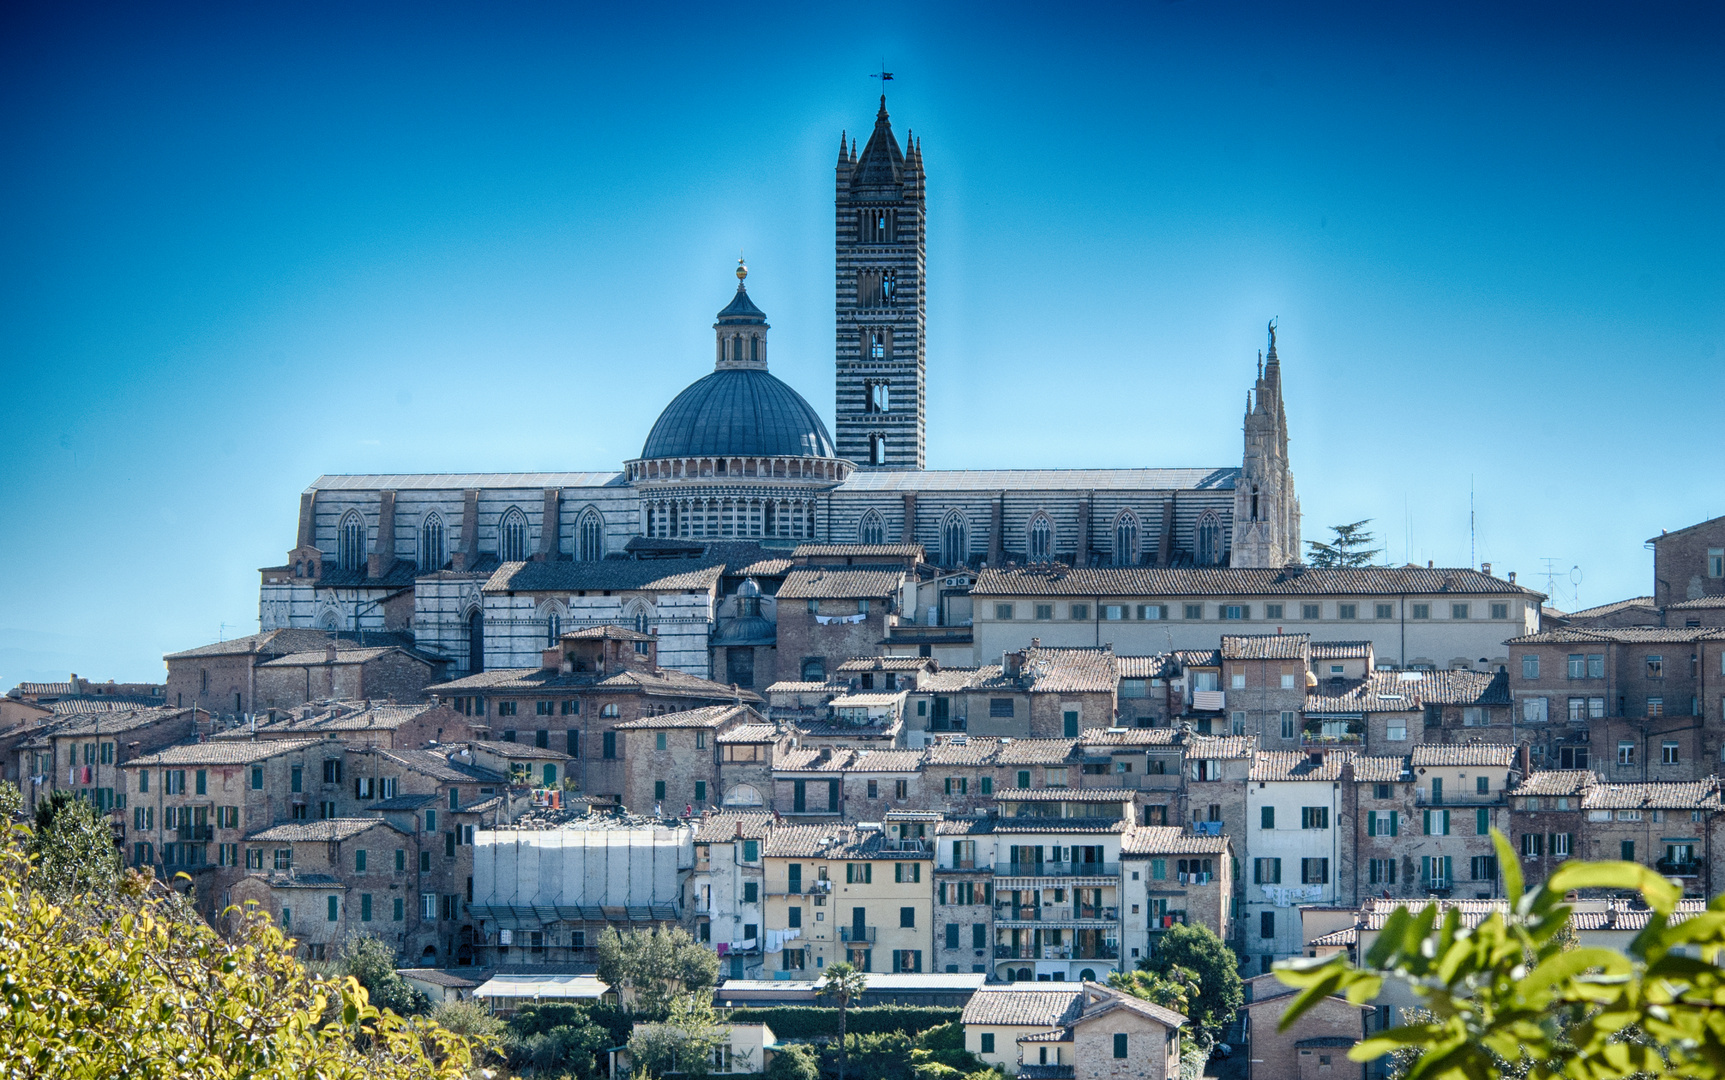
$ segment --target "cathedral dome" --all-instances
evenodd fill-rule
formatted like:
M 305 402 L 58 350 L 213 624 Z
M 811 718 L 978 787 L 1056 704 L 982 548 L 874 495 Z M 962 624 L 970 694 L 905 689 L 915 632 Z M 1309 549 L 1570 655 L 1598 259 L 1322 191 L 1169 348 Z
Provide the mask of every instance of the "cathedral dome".
M 766 370 L 766 316 L 748 297 L 743 281 L 748 271 L 739 260 L 737 293 L 716 319 L 716 371 L 690 385 L 667 406 L 650 431 L 641 454 L 642 459 L 701 457 L 835 457 L 834 444 L 821 418 L 801 395 Z
M 728 369 L 713 372 L 688 387 L 668 405 L 650 431 L 640 457 L 645 458 L 753 456 L 758 457 L 834 457 L 834 446 L 823 421 L 805 399 L 789 386 L 764 370 Z

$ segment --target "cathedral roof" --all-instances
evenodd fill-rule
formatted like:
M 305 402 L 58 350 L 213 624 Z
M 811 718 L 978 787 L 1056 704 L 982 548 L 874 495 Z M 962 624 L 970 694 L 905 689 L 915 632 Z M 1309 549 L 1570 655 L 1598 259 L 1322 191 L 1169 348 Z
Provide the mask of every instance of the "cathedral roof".
M 885 187 L 903 183 L 904 156 L 892 131 L 885 103 L 886 96 L 882 95 L 875 127 L 851 175 L 851 187 Z
M 665 409 L 649 433 L 640 456 L 644 458 L 766 456 L 835 457 L 834 445 L 822 419 L 801 395 L 765 370 L 727 369 L 713 372 L 686 388 Z
M 731 302 L 718 313 L 718 321 L 725 324 L 740 323 L 750 324 L 764 322 L 766 316 L 750 299 L 744 287 L 740 282 L 737 291 Z

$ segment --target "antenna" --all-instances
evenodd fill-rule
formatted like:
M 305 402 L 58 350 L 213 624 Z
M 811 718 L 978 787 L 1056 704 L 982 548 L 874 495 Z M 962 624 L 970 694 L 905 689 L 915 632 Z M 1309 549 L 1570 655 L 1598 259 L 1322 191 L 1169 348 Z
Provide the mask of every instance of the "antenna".
M 1475 501 L 1474 492 L 1474 477 L 1470 473 L 1470 557 L 1469 564 L 1470 568 L 1477 566 Z

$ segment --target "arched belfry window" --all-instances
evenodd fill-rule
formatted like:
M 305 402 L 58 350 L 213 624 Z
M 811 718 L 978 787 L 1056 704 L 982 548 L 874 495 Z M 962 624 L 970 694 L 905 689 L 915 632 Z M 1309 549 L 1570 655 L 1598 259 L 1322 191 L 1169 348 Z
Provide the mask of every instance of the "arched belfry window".
M 421 573 L 429 573 L 440 569 L 446 563 L 445 548 L 445 532 L 443 520 L 435 510 L 425 516 L 420 530 L 419 569 Z
M 869 465 L 885 465 L 886 453 L 886 440 L 884 435 L 872 433 L 869 437 L 868 455 Z
M 561 622 L 564 610 L 561 604 L 554 601 L 549 601 L 541 606 L 539 613 L 544 622 L 546 629 L 546 648 L 553 648 L 559 646 L 561 635 Z
M 1053 558 L 1053 529 L 1051 521 L 1047 515 L 1039 512 L 1030 519 L 1027 531 L 1027 550 L 1029 562 L 1047 562 Z
M 749 339 L 749 358 L 752 362 L 760 360 L 759 350 L 760 338 L 756 335 L 751 335 Z
M 858 543 L 878 545 L 885 543 L 885 531 L 884 524 L 879 514 L 871 509 L 864 514 L 858 527 Z
M 967 519 L 960 511 L 954 510 L 945 517 L 942 529 L 942 565 L 949 567 L 956 567 L 966 565 L 969 557 L 969 540 Z
M 1136 564 L 1139 548 L 1139 523 L 1135 515 L 1129 511 L 1124 511 L 1118 517 L 1115 524 L 1113 557 L 1115 565 L 1124 566 Z
M 1211 566 L 1220 564 L 1222 553 L 1222 535 L 1220 519 L 1212 512 L 1206 512 L 1200 518 L 1196 529 L 1195 562 L 1201 566 Z
M 503 516 L 500 523 L 498 555 L 502 562 L 525 561 L 528 557 L 528 524 L 524 513 L 518 508 L 510 508 Z
M 577 560 L 582 561 L 598 561 L 604 558 L 604 530 L 602 520 L 595 510 L 590 509 L 582 514 L 577 529 Z
M 341 567 L 347 570 L 358 570 L 366 564 L 366 527 L 363 518 L 358 511 L 350 511 L 341 520 L 338 536 L 338 560 Z

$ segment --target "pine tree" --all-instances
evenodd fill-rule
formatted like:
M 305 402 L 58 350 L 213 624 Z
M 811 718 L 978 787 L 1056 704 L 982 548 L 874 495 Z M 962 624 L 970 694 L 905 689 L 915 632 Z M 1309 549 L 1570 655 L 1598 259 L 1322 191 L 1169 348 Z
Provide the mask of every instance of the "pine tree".
M 1370 566 L 1374 557 L 1382 553 L 1382 549 L 1371 546 L 1377 541 L 1375 535 L 1365 529 L 1372 519 L 1364 519 L 1350 524 L 1330 526 L 1334 536 L 1331 543 L 1308 541 L 1311 566 L 1319 568 L 1348 568 Z

